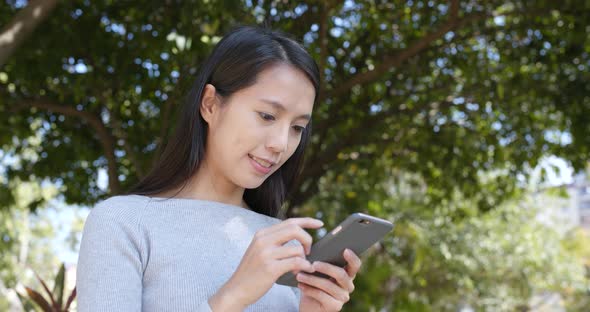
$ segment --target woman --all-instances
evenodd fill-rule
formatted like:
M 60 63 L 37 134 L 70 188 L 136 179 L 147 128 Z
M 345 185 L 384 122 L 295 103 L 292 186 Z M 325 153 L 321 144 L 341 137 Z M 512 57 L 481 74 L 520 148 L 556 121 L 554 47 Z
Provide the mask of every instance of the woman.
M 339 311 L 354 289 L 353 280 L 361 265 L 360 259 L 349 249 L 343 253 L 349 264 L 343 268 L 320 262 L 310 263 L 304 257 L 310 250 L 312 238 L 304 229 L 322 227 L 321 221 L 309 218 L 278 219 L 279 211 L 300 169 L 305 146 L 310 137 L 312 111 L 319 87 L 319 71 L 314 61 L 299 44 L 282 33 L 255 27 L 240 27 L 227 34 L 217 45 L 208 60 L 202 65 L 192 91 L 178 119 L 178 124 L 159 161 L 148 175 L 126 195 L 111 197 L 92 209 L 84 228 L 77 270 L 78 310 L 86 311 Z M 279 277 L 290 270 L 297 274 L 300 289 L 274 284 Z M 315 271 L 330 275 L 330 279 L 305 274 Z

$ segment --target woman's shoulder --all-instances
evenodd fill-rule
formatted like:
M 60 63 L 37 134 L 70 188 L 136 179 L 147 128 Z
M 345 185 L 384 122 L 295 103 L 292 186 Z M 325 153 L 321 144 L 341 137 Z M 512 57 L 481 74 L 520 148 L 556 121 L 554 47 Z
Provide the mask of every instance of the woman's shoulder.
M 142 226 L 143 211 L 142 207 L 146 205 L 146 200 L 140 196 L 132 195 L 120 195 L 107 198 L 97 203 L 90 211 L 85 221 L 80 250 L 80 257 L 86 259 L 95 255 L 98 248 L 103 252 L 107 252 L 108 256 L 120 255 L 128 250 L 137 250 L 141 253 L 140 257 L 144 257 L 145 240 L 144 229 Z
M 89 217 L 99 218 L 107 218 L 119 220 L 124 219 L 136 219 L 149 201 L 149 198 L 138 195 L 118 195 L 116 196 L 112 196 L 97 203 L 90 211 Z

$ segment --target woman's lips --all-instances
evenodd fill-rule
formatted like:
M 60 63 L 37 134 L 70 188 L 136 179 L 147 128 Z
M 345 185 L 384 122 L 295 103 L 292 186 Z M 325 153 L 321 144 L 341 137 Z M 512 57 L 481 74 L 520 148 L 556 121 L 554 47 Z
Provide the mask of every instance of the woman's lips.
M 260 173 L 265 175 L 269 173 L 271 171 L 272 165 L 271 168 L 265 167 L 260 164 L 256 161 L 249 155 L 248 155 L 250 162 L 256 171 Z

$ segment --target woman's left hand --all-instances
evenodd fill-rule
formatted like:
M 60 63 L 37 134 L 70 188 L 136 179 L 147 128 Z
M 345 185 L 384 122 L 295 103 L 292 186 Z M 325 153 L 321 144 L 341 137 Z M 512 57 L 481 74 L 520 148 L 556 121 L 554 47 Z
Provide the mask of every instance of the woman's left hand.
M 354 290 L 354 286 L 353 281 L 362 263 L 360 259 L 355 253 L 348 249 L 346 249 L 343 254 L 348 264 L 343 268 L 325 262 L 315 261 L 313 264 L 315 271 L 322 273 L 331 277 L 330 279 L 316 276 L 301 272 L 297 274 L 297 278 L 301 292 L 300 304 L 299 308 L 301 312 L 325 312 L 340 311 L 345 303 L 349 301 L 350 295 Z

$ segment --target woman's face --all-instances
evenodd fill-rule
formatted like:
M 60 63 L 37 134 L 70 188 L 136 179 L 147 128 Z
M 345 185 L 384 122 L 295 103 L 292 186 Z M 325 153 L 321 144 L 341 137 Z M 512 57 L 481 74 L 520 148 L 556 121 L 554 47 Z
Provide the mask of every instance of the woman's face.
M 249 189 L 258 187 L 293 155 L 302 137 L 302 131 L 307 125 L 311 117 L 315 95 L 314 86 L 303 72 L 290 65 L 282 64 L 270 67 L 259 74 L 255 84 L 239 91 L 224 99 L 222 106 L 218 100 L 211 108 L 207 108 L 205 97 L 200 111 L 209 126 L 206 151 L 206 162 L 210 169 L 214 169 L 215 179 L 223 178 L 239 187 Z

